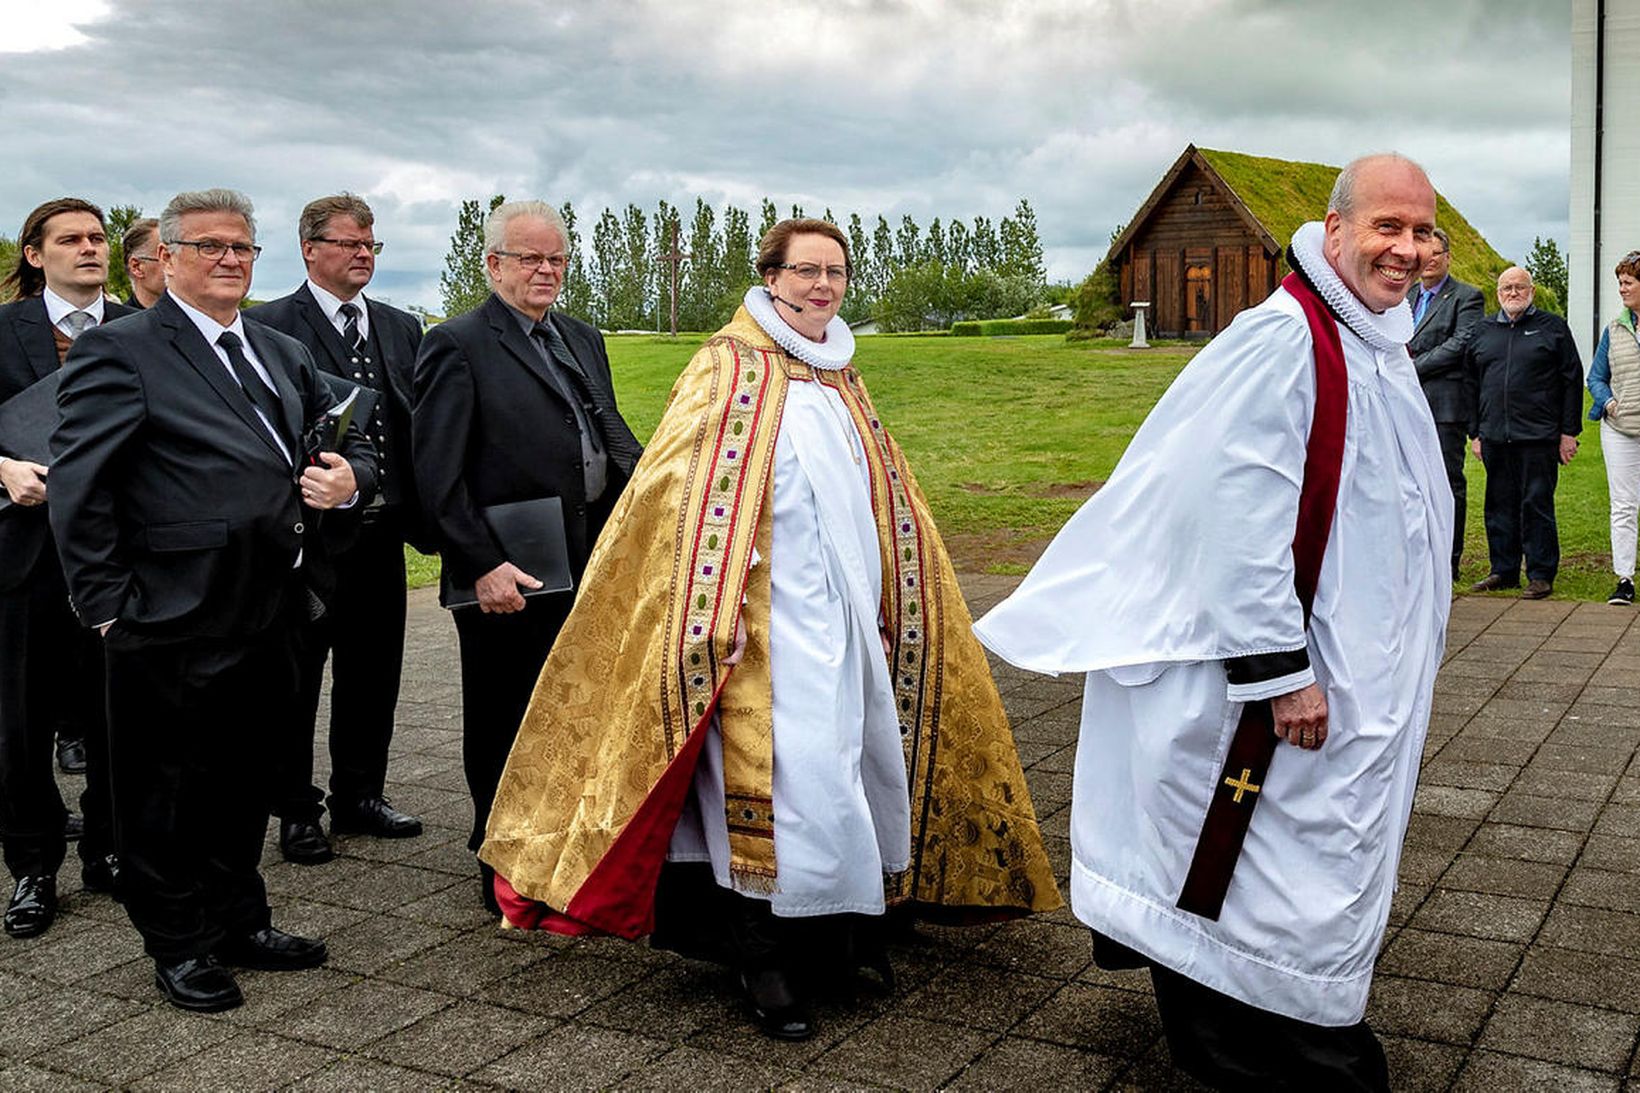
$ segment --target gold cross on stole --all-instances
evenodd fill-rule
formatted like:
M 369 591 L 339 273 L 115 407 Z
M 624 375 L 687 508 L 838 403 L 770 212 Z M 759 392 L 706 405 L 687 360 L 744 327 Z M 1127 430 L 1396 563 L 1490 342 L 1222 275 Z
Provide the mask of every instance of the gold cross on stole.
M 1240 778 L 1224 778 L 1224 784 L 1234 790 L 1233 803 L 1241 804 L 1245 793 L 1258 793 L 1261 789 L 1261 785 L 1250 782 L 1252 772 L 1250 768 L 1243 768 Z

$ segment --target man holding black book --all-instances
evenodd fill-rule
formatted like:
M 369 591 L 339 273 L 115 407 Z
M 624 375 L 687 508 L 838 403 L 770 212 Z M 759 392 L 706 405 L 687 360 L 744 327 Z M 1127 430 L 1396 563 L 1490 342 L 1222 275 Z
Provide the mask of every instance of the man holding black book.
M 393 807 L 383 794 L 402 666 L 406 611 L 405 541 L 415 536 L 418 519 L 410 457 L 409 406 L 412 368 L 421 339 L 421 323 L 412 315 L 364 296 L 382 244 L 375 239 L 373 211 L 359 196 L 345 193 L 315 199 L 302 210 L 298 227 L 307 278 L 292 294 L 246 311 L 246 318 L 282 331 L 306 345 L 319 369 L 367 391 L 369 406 L 357 417 L 378 453 L 378 494 L 372 504 L 328 516 L 320 525 L 320 541 L 313 545 L 329 569 L 329 609 L 303 629 L 299 658 L 301 707 L 293 747 L 278 768 L 274 810 L 280 817 L 280 848 L 285 859 L 305 865 L 328 861 L 334 852 L 320 824 L 322 793 L 313 783 L 315 725 L 326 656 L 331 660 L 329 748 L 331 759 L 329 808 L 331 831 L 397 839 L 421 834 L 421 820 Z
M 594 543 L 642 450 L 617 409 L 606 350 L 596 327 L 550 311 L 563 285 L 567 233 L 557 212 L 542 201 L 505 203 L 492 211 L 485 227 L 485 261 L 493 292 L 479 308 L 429 330 L 415 367 L 412 440 L 417 490 L 444 562 L 440 601 L 452 608 L 460 646 L 463 696 L 463 759 L 475 813 L 469 848 L 481 845 L 494 792 L 537 677 L 573 601 L 573 590 L 556 591 L 520 564 L 523 538 L 498 520 L 499 507 L 538 501 L 538 522 L 563 525 L 534 528 L 528 536 L 554 543 L 562 536 L 562 558 L 541 551 L 539 559 L 578 581 Z M 484 903 L 496 911 L 490 871 L 481 867 Z
M 50 926 L 57 910 L 56 873 L 66 855 L 65 823 L 69 820 L 51 769 L 54 735 L 60 735 L 59 752 L 64 769 L 86 772 L 82 878 L 88 890 L 112 891 L 117 878 L 108 800 L 101 644 L 79 628 L 71 612 L 47 517 L 48 469 L 42 441 L 49 436 L 55 401 L 49 390 L 23 394 L 43 381 L 55 382 L 60 365 L 79 335 L 131 311 L 104 296 L 110 254 L 103 214 L 97 206 L 80 198 L 60 198 L 38 206 L 23 222 L 16 266 L 0 285 L 0 295 L 17 297 L 0 309 L 0 403 L 36 403 L 36 411 L 0 439 L 0 479 L 9 505 L 0 514 L 0 731 L 0 843 L 16 885 L 3 918 L 5 932 L 18 939 L 38 935 Z

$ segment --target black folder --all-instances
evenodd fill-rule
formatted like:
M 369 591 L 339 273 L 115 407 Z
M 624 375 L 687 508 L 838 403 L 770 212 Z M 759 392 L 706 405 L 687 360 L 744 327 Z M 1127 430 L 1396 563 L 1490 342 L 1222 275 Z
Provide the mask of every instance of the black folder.
M 557 496 L 490 506 L 482 510 L 482 515 L 508 562 L 542 582 L 540 589 L 518 588 L 524 597 L 569 591 L 574 587 L 569 563 L 561 500 Z M 446 588 L 443 605 L 451 610 L 478 605 L 474 585 L 458 585 L 451 581 Z
M 56 427 L 59 417 L 57 394 L 61 372 L 52 373 L 0 404 L 0 455 L 50 466 L 50 438 Z M 12 502 L 4 490 L 0 488 L 0 511 L 12 508 Z

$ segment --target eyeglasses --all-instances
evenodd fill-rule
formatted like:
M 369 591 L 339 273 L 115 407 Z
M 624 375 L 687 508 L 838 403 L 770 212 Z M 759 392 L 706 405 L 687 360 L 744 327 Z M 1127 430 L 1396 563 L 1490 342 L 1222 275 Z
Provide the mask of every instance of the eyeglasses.
M 313 237 L 309 242 L 322 242 L 347 251 L 356 251 L 361 248 L 366 248 L 374 255 L 381 255 L 384 246 L 384 242 L 358 239 L 348 239 L 325 237 Z
M 501 256 L 514 258 L 522 270 L 532 272 L 537 270 L 544 264 L 549 265 L 555 272 L 563 273 L 567 267 L 567 256 L 561 253 L 546 256 L 537 252 L 515 252 L 503 250 L 497 250 L 491 253 Z
M 798 279 L 807 282 L 818 281 L 823 272 L 829 280 L 846 283 L 849 279 L 849 270 L 844 266 L 833 265 L 823 267 L 814 263 L 780 263 L 778 268 L 793 272 Z
M 1531 293 L 1533 290 L 1533 285 L 1510 284 L 1505 285 L 1499 285 L 1497 290 L 1499 294 Z
M 128 260 L 141 263 L 152 262 L 159 262 L 158 256 L 148 255 L 131 255 Z
M 258 245 L 239 243 L 228 244 L 213 240 L 176 240 L 166 244 L 168 246 L 190 246 L 195 248 L 202 259 L 213 262 L 219 262 L 230 249 L 240 261 L 247 262 L 254 261 L 264 249 Z

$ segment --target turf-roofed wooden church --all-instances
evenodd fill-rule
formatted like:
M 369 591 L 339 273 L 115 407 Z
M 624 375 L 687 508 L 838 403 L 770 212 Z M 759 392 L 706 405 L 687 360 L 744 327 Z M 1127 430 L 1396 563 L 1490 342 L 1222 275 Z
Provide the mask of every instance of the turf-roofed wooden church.
M 1150 302 L 1150 329 L 1162 337 L 1207 337 L 1225 328 L 1239 311 L 1259 303 L 1272 292 L 1287 271 L 1283 254 L 1293 231 L 1303 223 L 1323 216 L 1339 167 L 1204 149 L 1191 145 L 1184 150 L 1113 243 L 1107 260 L 1117 275 L 1121 301 L 1125 308 L 1137 300 Z M 1482 289 L 1493 309 L 1496 277 L 1509 265 L 1447 201 L 1438 195 L 1437 224 L 1451 236 L 1453 251 L 1452 275 Z

